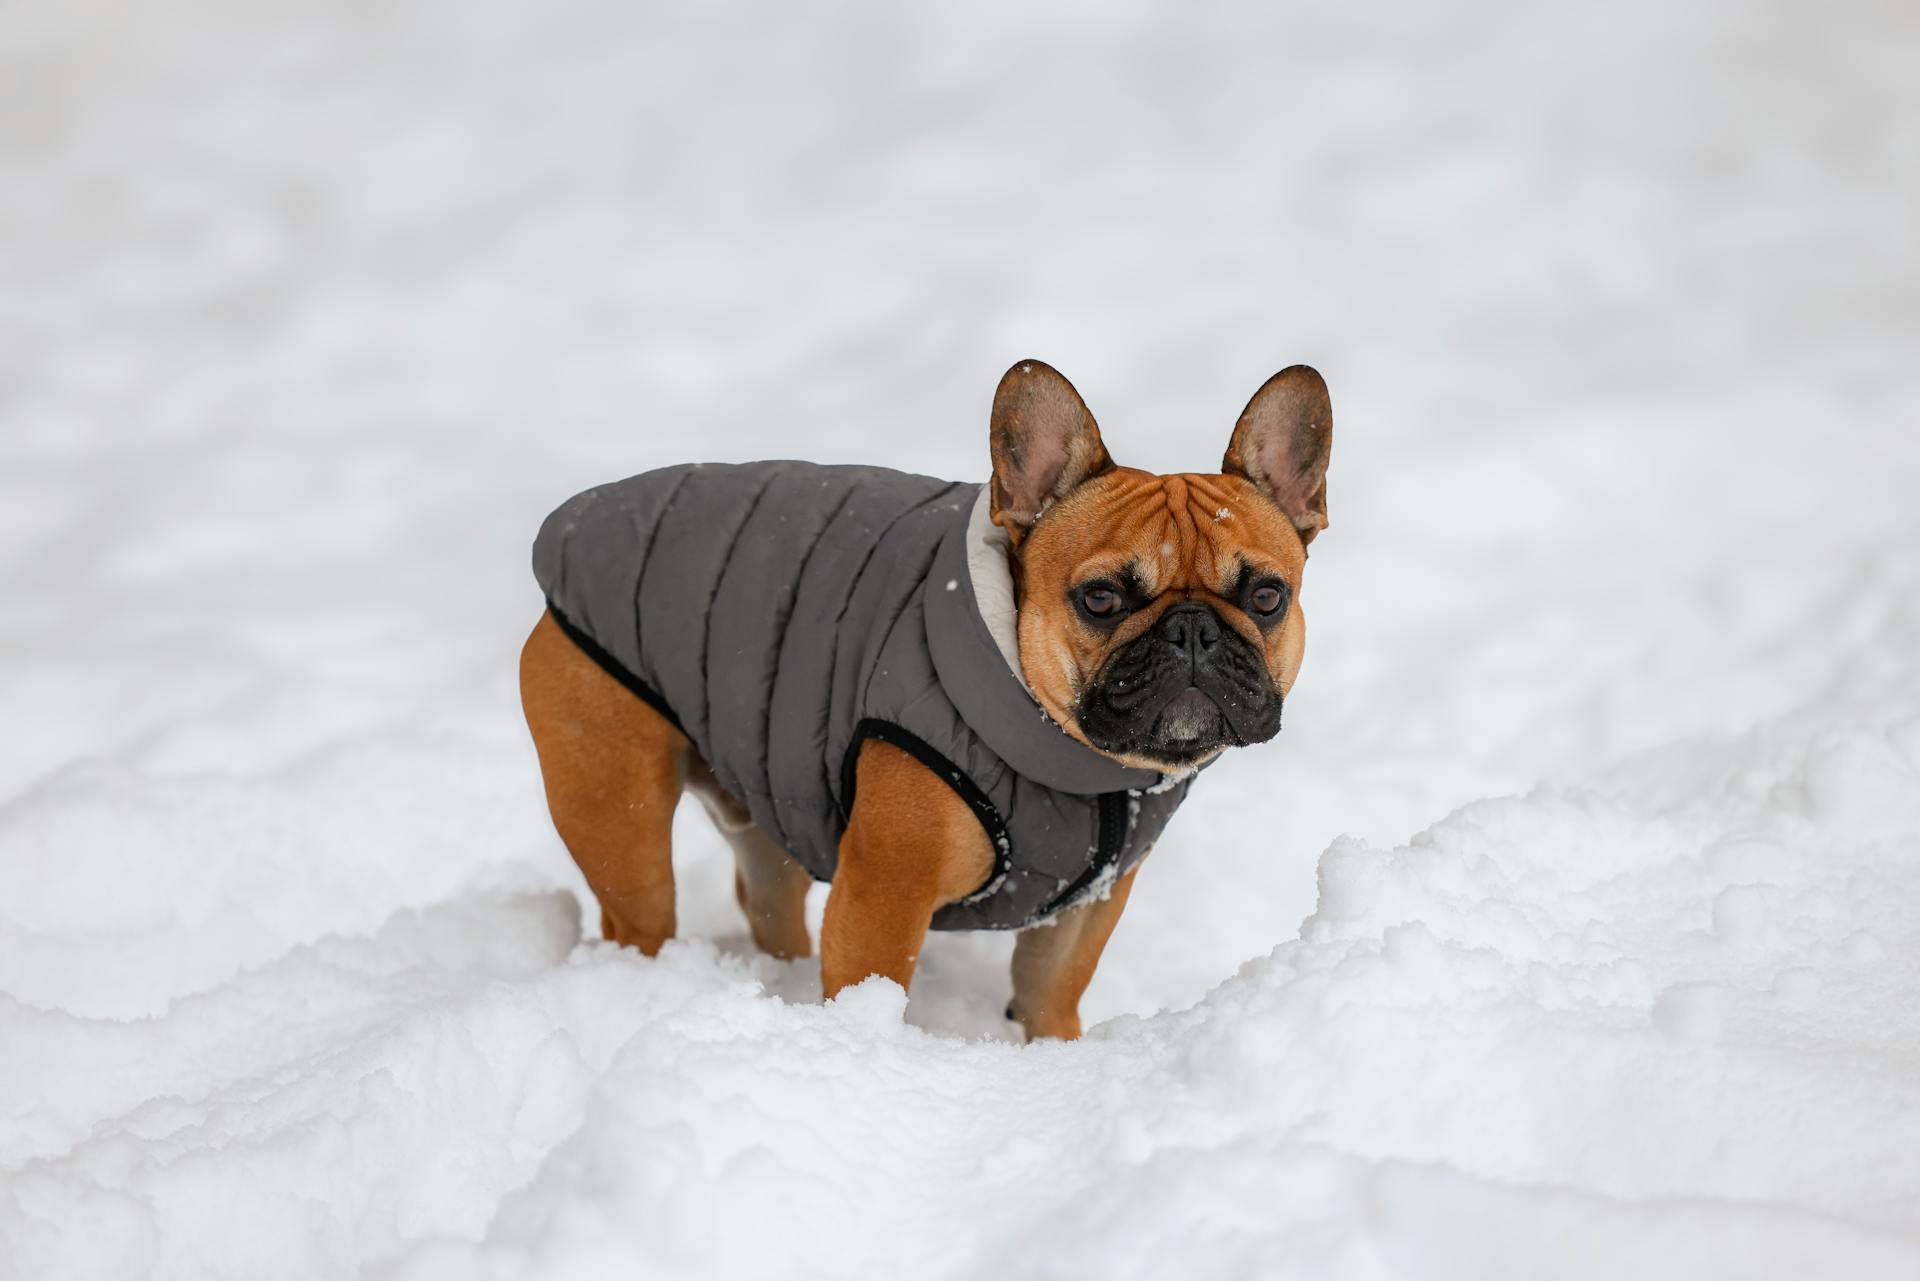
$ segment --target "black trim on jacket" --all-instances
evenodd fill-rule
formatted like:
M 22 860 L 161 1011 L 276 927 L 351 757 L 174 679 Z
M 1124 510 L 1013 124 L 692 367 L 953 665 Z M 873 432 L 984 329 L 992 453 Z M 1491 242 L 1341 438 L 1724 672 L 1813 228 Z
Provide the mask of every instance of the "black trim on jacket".
M 629 670 L 616 658 L 576 626 L 556 607 L 549 601 L 547 606 L 548 612 L 564 635 L 601 668 L 663 717 L 684 735 L 685 731 L 683 724 L 661 695 Z

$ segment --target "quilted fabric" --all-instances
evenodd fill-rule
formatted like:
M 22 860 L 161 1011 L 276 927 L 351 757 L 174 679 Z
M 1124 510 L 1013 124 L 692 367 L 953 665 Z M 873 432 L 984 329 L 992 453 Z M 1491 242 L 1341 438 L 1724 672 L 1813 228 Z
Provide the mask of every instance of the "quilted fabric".
M 757 823 L 818 879 L 831 880 L 852 799 L 855 754 L 868 737 L 892 742 L 915 754 L 967 801 L 997 845 L 999 866 L 980 892 L 937 913 L 934 928 L 1020 928 L 1096 893 L 1146 853 L 1191 783 L 1121 766 L 1072 738 L 1046 717 L 994 643 L 978 610 L 967 569 L 967 523 L 980 487 L 874 468 L 781 461 L 734 465 L 698 464 L 658 470 L 584 491 L 550 514 L 533 545 L 534 573 L 556 617 L 596 660 L 677 721 L 727 790 L 747 805 Z

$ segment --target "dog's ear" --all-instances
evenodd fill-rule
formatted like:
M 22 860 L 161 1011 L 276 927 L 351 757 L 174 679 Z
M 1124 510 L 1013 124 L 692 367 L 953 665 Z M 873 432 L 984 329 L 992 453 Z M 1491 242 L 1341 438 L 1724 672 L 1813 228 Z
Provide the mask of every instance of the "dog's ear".
M 1037 359 L 1017 362 L 1004 375 L 994 396 L 989 439 L 992 459 L 991 512 L 993 521 L 1006 529 L 1015 547 L 1049 504 L 1065 496 L 1087 480 L 1113 468 L 1094 419 L 1070 381 Z
M 1238 420 L 1222 464 L 1222 472 L 1244 478 L 1260 490 L 1291 519 L 1305 545 L 1327 526 L 1326 475 L 1330 459 L 1332 419 L 1329 391 L 1318 371 L 1298 364 L 1278 372 L 1257 391 Z

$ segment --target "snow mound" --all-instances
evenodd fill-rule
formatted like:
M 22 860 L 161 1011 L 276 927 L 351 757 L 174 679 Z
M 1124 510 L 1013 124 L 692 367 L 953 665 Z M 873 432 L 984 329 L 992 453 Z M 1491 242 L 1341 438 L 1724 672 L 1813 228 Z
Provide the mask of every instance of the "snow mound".
M 8 1001 L 0 1010 L 6 1182 L 0 1237 L 24 1275 L 262 1275 L 290 1256 L 320 1276 L 371 1264 L 393 1277 L 619 1276 L 644 1257 L 650 1275 L 1165 1276 L 1204 1256 L 1213 1275 L 1785 1275 L 1797 1269 L 1893 1277 L 1920 1264 L 1920 1087 L 1907 1054 L 1920 948 L 1920 705 L 1895 718 L 1812 714 L 1647 755 L 1592 786 L 1475 802 L 1396 849 L 1343 839 L 1319 861 L 1319 905 L 1299 933 L 1183 1011 L 1110 1019 L 1077 1045 L 954 1039 L 907 1024 L 900 989 L 876 979 L 827 1006 L 772 995 L 794 968 L 683 939 L 652 960 L 580 937 L 576 900 L 567 892 L 465 892 L 361 934 L 306 943 L 142 1020 L 95 1019 Z

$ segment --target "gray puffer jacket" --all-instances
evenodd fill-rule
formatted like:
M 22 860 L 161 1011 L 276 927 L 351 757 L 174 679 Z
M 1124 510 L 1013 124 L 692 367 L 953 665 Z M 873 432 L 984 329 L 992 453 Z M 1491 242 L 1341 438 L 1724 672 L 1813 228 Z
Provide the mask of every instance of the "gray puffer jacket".
M 937 912 L 935 929 L 1021 928 L 1096 894 L 1145 854 L 1185 795 L 1190 783 L 1123 766 L 1070 737 L 1041 711 L 982 618 L 969 570 L 969 523 L 980 487 L 873 468 L 782 461 L 734 465 L 686 465 L 651 472 L 579 493 L 547 518 L 533 547 L 534 573 L 558 622 L 590 656 L 684 731 L 727 791 L 747 805 L 757 824 L 818 879 L 831 880 L 851 805 L 858 748 L 873 737 L 914 754 L 968 803 L 995 844 L 999 866 L 980 891 Z

